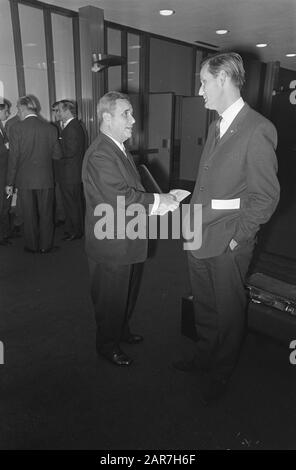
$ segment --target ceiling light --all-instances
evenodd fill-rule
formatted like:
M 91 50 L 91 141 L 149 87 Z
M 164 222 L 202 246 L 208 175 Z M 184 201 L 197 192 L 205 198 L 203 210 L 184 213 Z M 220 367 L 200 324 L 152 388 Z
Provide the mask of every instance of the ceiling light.
M 290 53 L 286 54 L 286 57 L 295 57 L 296 55 L 296 53 Z
M 267 44 L 265 43 L 260 43 L 255 45 L 257 46 L 255 47 L 262 48 L 263 48 L 267 46 Z
M 228 33 L 229 33 L 229 31 L 225 29 L 219 29 L 221 30 L 216 30 L 216 34 L 220 35 L 224 35 Z
M 165 16 L 170 16 L 176 13 L 175 12 L 174 10 L 160 10 L 159 13 L 160 15 Z

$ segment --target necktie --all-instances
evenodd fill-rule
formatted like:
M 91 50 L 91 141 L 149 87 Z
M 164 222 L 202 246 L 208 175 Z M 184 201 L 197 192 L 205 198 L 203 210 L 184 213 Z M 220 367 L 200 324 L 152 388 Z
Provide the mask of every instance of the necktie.
M 216 122 L 215 127 L 215 144 L 216 146 L 219 141 L 220 139 L 220 124 L 222 119 L 222 115 L 221 117 L 220 115 Z
M 3 125 L 2 121 L 0 121 L 0 130 L 2 134 L 3 138 L 4 144 L 8 143 L 8 138 Z

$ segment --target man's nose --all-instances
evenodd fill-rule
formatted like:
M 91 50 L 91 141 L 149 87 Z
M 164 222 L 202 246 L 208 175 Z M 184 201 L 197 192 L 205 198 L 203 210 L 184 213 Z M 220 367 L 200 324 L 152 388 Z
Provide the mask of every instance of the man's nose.
M 204 92 L 203 85 L 201 85 L 199 89 L 199 93 L 198 91 L 199 96 L 203 96 Z

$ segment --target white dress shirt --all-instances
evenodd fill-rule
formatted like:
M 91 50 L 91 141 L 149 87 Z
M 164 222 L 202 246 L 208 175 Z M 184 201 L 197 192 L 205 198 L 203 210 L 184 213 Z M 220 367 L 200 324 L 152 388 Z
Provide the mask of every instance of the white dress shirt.
M 153 193 L 154 195 L 154 201 L 152 209 L 150 214 L 148 215 L 154 215 L 157 210 L 160 202 L 160 198 L 158 193 Z M 119 142 L 110 135 L 106 133 L 105 133 L 120 149 L 125 155 L 126 157 L 126 150 L 124 144 Z

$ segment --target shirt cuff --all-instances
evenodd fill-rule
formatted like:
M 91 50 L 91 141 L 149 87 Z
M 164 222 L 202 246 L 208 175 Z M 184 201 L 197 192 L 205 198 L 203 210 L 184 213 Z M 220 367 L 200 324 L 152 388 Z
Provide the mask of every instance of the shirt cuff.
M 154 201 L 151 212 L 150 211 L 150 215 L 154 215 L 156 212 L 159 206 L 160 201 L 160 197 L 158 193 L 154 193 Z

